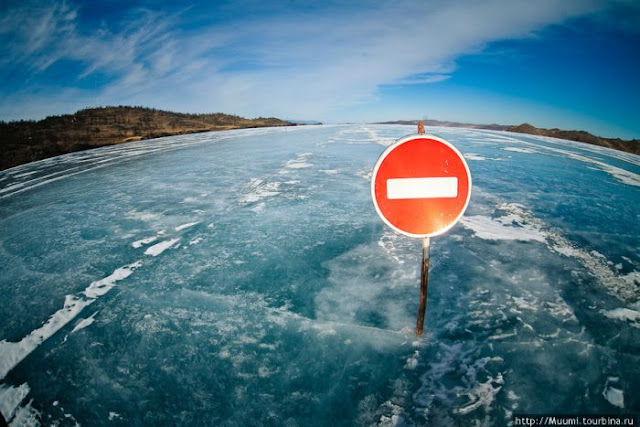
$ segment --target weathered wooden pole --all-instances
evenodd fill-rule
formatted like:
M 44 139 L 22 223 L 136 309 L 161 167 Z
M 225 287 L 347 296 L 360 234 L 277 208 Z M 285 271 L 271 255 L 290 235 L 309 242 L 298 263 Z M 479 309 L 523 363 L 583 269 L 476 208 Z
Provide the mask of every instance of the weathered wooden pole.
M 419 307 L 417 319 L 416 330 L 416 335 L 422 335 L 424 327 L 424 323 L 426 311 L 428 287 L 429 264 L 430 260 L 430 237 L 424 237 L 422 241 L 422 257 L 421 270 L 420 293 Z

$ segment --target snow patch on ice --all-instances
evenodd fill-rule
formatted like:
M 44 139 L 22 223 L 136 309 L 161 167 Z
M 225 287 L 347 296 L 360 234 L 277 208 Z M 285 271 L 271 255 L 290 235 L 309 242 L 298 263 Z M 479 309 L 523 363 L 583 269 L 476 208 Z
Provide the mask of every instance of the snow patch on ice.
M 378 134 L 375 130 L 368 127 L 362 127 L 361 129 L 368 134 L 370 140 L 376 143 L 386 147 L 394 143 L 396 139 L 390 138 L 382 137 L 378 135 Z
M 291 169 L 303 169 L 312 167 L 313 165 L 307 162 L 312 153 L 301 153 L 294 159 L 287 161 L 284 168 Z
M 176 227 L 175 226 L 175 231 L 181 231 L 188 228 L 192 227 L 200 223 L 198 222 L 191 222 L 189 223 L 183 224 Z
M 413 355 L 406 360 L 405 369 L 411 370 L 415 370 L 415 369 L 418 365 L 418 363 L 419 351 L 415 350 Z
M 260 179 L 252 178 L 248 185 L 250 192 L 241 196 L 239 199 L 239 203 L 245 205 L 257 202 L 269 197 L 272 197 L 280 194 L 279 188 L 280 186 L 280 182 L 266 182 Z
M 323 323 L 311 325 L 313 329 L 319 331 L 319 335 L 320 337 L 325 336 L 332 336 L 337 334 L 337 332 L 334 327 L 333 327 L 331 322 L 329 322 Z
M 173 239 L 167 240 L 156 244 L 148 248 L 144 253 L 145 255 L 149 255 L 154 257 L 159 255 L 176 244 L 181 238 L 175 238 Z
M 85 169 L 79 167 L 69 168 L 61 171 L 31 179 L 24 182 L 13 185 L 0 190 L 0 199 L 6 198 L 25 191 L 28 191 L 35 188 L 82 173 L 90 171 L 106 166 L 107 165 L 102 165 Z M 33 164 L 29 164 L 31 167 Z M 12 192 L 8 191 L 16 190 Z M 3 194 L 8 192 L 8 194 Z
M 404 264 L 404 260 L 400 258 L 401 253 L 405 253 L 399 249 L 405 249 L 399 247 L 408 240 L 404 239 L 396 233 L 385 231 L 383 233 L 378 241 L 378 246 L 382 248 L 391 259 L 395 262 L 399 264 Z
M 72 334 L 93 324 L 95 320 L 95 316 L 96 316 L 98 312 L 96 311 L 90 316 L 89 317 L 78 322 L 71 332 L 71 334 Z
M 617 308 L 610 310 L 601 310 L 601 313 L 608 318 L 623 321 L 629 322 L 633 327 L 640 329 L 640 312 L 638 311 L 626 308 Z
M 260 213 L 263 212 L 266 206 L 267 205 L 263 202 L 261 202 L 249 209 L 256 213 Z
M 74 318 L 87 306 L 91 304 L 94 300 L 87 300 L 68 295 L 65 298 L 64 307 L 52 315 L 43 326 L 35 330 L 18 342 L 8 342 L 5 340 L 0 341 L 0 379 L 3 379 L 8 373 L 41 344 L 53 335 Z
M 459 413 L 464 415 L 474 411 L 484 406 L 486 412 L 489 410 L 497 395 L 501 390 L 504 383 L 501 373 L 498 373 L 497 378 L 489 377 L 486 382 L 477 384 L 473 389 L 466 393 L 470 400 L 470 402 L 463 406 L 454 409 L 454 413 Z
M 623 301 L 630 302 L 636 302 L 640 297 L 640 290 L 636 282 L 640 283 L 638 272 L 633 272 L 626 275 L 620 275 L 611 269 L 608 261 L 605 256 L 595 251 L 588 251 L 576 247 L 568 240 L 558 233 L 551 231 L 547 231 L 547 237 L 551 243 L 548 247 L 552 250 L 565 256 L 577 259 L 587 270 L 591 274 L 606 288 L 609 293 Z
M 487 240 L 509 240 L 546 242 L 545 235 L 538 229 L 528 222 L 527 218 L 523 215 L 522 208 L 515 204 L 504 204 L 500 207 L 507 211 L 508 214 L 495 218 L 480 215 L 472 216 L 463 216 L 461 219 L 461 224 L 472 231 L 476 237 Z
M 617 388 L 611 386 L 607 386 L 603 391 L 603 395 L 608 402 L 613 405 L 620 408 L 624 408 L 624 395 L 623 391 Z
M 403 411 L 402 407 L 391 402 L 392 401 L 387 401 L 382 405 L 385 409 L 390 410 L 390 415 L 381 415 L 379 422 L 377 425 L 381 427 L 392 427 L 404 425 L 404 419 L 402 415 Z
M 467 153 L 463 155 L 466 160 L 480 161 L 484 161 L 488 160 L 487 158 L 478 154 L 471 153 Z
M 198 237 L 191 240 L 190 239 L 189 245 L 191 246 L 199 244 L 203 239 L 202 237 Z
M 602 170 L 609 174 L 619 181 L 625 184 L 640 187 L 640 175 L 627 170 L 603 162 L 574 152 L 562 149 L 549 147 L 548 146 L 538 145 L 524 141 L 517 141 L 523 144 L 529 145 L 541 149 L 554 152 L 579 161 L 596 165 Z
M 572 245 L 568 240 L 556 233 L 550 232 L 549 237 L 552 242 L 550 249 L 563 255 L 577 259 L 591 274 L 597 278 L 602 285 L 606 287 L 609 293 L 626 302 L 636 302 L 640 297 L 640 290 L 637 285 L 638 277 L 636 272 L 625 275 L 616 274 L 610 267 L 606 258 L 601 254 L 594 251 L 588 252 Z
M 12 191 L 16 189 L 20 189 L 20 188 L 25 186 L 27 184 L 25 183 L 17 183 L 8 186 L 4 188 L 0 189 L 0 194 L 1 194 Z
M 634 271 L 627 274 L 621 276 L 621 277 L 627 285 L 629 287 L 639 287 L 640 285 L 640 272 L 638 271 Z
M 603 170 L 611 175 L 619 181 L 625 184 L 640 187 L 640 175 L 634 173 L 618 167 L 614 166 L 601 162 L 597 162 L 593 161 L 600 166 L 602 170 Z
M 538 308 L 534 301 L 530 302 L 526 299 L 523 297 L 515 297 L 511 296 L 511 298 L 514 304 L 520 309 L 524 309 L 535 312 Z
M 34 174 L 38 173 L 38 171 L 29 171 L 31 172 L 20 173 L 22 174 L 17 174 L 13 177 L 17 178 L 21 178 L 30 176 Z
M 507 333 L 491 335 L 492 336 L 488 337 L 488 340 L 503 340 L 508 338 L 515 337 L 517 336 L 516 332 L 510 332 L 512 333 Z
M 530 149 L 526 148 L 514 147 L 503 147 L 505 148 L 501 148 L 506 151 L 522 153 L 531 154 L 537 153 L 537 151 Z
M 148 212 L 141 212 L 134 210 L 133 210 L 126 213 L 125 217 L 129 219 L 138 220 L 146 222 L 155 220 L 159 218 L 160 217 L 156 214 Z
M 85 290 L 83 293 L 86 297 L 95 299 L 105 294 L 114 287 L 116 282 L 125 279 L 131 275 L 135 269 L 143 265 L 139 262 L 137 262 L 117 269 L 109 276 L 97 281 L 92 282 Z
M 379 128 L 387 131 L 391 128 L 386 125 L 377 126 L 373 125 L 366 126 L 350 127 L 339 131 L 333 136 L 328 138 L 326 142 L 318 144 L 318 146 L 323 146 L 327 144 L 335 143 L 353 145 L 364 145 L 373 143 L 385 146 L 392 144 L 395 140 L 394 138 L 381 137 L 375 128 Z
M 0 411 L 8 423 L 12 423 L 10 422 L 18 410 L 21 404 L 30 391 L 30 388 L 26 382 L 21 385 L 16 387 L 0 384 Z
M 104 295 L 115 286 L 115 282 L 129 277 L 135 269 L 141 266 L 140 261 L 127 266 L 116 269 L 111 275 L 105 278 L 91 283 L 82 293 L 86 298 L 66 294 L 64 307 L 56 312 L 39 328 L 34 330 L 18 342 L 9 342 L 5 340 L 0 341 L 0 380 L 4 378 L 10 371 L 39 346 L 72 320 L 86 307 L 95 302 L 98 297 Z
M 136 241 L 132 243 L 132 247 L 136 249 L 151 243 L 157 240 L 159 236 L 151 236 L 153 237 L 144 238 Z
M 200 201 L 204 198 L 210 195 L 208 194 L 210 193 L 202 193 L 195 197 L 186 197 L 179 203 L 181 204 L 192 203 L 196 203 Z
M 505 381 L 501 372 L 496 371 L 504 361 L 501 357 L 477 357 L 478 349 L 470 349 L 461 342 L 449 345 L 443 343 L 439 344 L 435 357 L 427 364 L 427 368 L 420 378 L 421 387 L 412 395 L 415 413 L 422 412 L 438 419 L 438 413 L 443 407 L 446 415 L 452 407 L 454 413 L 465 415 L 482 408 L 488 413 L 492 410 L 498 394 L 502 389 Z M 462 381 L 453 386 L 449 378 L 454 376 Z M 465 396 L 469 399 L 465 403 L 460 403 L 461 396 Z
M 10 420 L 10 426 L 36 426 L 40 425 L 38 420 L 40 417 L 40 412 L 33 408 L 32 404 L 33 402 L 33 398 L 25 405 L 19 407 L 16 411 L 12 420 Z
M 595 251 L 589 251 L 578 248 L 562 235 L 550 229 L 548 225 L 525 210 L 523 206 L 515 203 L 500 203 L 497 208 L 497 212 L 503 214 L 495 218 L 480 215 L 474 216 L 463 216 L 460 221 L 465 228 L 472 230 L 477 237 L 488 240 L 504 240 L 537 241 L 545 243 L 549 249 L 563 255 L 577 259 L 611 294 L 626 302 L 637 302 L 640 298 L 640 273 L 635 271 L 625 275 L 617 274 L 609 265 L 610 261 L 603 255 Z

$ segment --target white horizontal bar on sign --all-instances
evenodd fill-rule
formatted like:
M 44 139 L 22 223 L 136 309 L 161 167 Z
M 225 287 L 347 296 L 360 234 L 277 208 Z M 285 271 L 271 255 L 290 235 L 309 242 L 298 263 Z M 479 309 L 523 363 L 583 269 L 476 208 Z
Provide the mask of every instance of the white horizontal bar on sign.
M 458 177 L 425 177 L 423 178 L 399 178 L 387 180 L 387 199 L 409 199 L 432 198 L 455 198 L 458 194 Z

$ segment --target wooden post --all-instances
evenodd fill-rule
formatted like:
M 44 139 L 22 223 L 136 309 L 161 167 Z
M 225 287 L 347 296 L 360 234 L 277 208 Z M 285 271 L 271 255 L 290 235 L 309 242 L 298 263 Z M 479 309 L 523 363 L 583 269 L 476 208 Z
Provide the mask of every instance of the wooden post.
M 422 241 L 422 256 L 421 271 L 420 294 L 419 307 L 417 319 L 416 330 L 416 335 L 422 335 L 424 328 L 424 322 L 426 311 L 428 287 L 429 262 L 430 260 L 430 237 L 424 237 Z

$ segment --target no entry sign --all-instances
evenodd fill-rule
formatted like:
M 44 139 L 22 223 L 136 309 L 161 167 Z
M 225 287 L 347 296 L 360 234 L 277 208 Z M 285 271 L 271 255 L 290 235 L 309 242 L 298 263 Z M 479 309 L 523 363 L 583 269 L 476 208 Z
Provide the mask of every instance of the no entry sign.
M 472 184 L 469 169 L 461 153 L 453 145 L 442 139 L 428 134 L 418 134 L 404 137 L 387 148 L 379 158 L 373 170 L 371 189 L 374 206 L 385 223 L 397 231 L 411 237 L 432 237 L 443 233 L 450 229 L 462 216 L 469 202 Z

